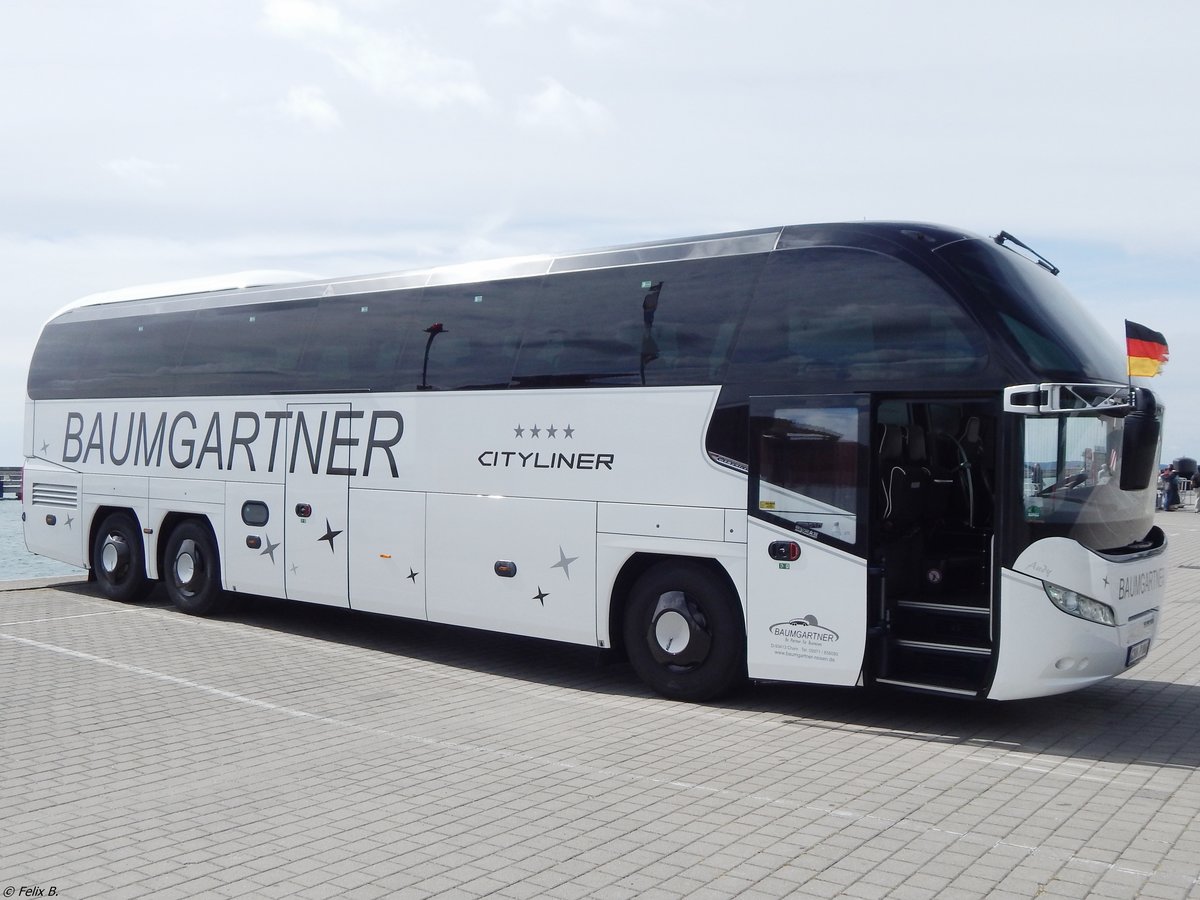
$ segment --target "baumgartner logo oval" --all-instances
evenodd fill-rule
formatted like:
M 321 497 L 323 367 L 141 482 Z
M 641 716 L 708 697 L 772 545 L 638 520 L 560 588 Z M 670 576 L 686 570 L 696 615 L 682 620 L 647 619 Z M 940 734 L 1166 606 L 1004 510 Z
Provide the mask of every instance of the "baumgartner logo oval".
M 773 636 L 825 643 L 839 641 L 838 633 L 827 627 L 820 625 L 816 617 L 812 614 L 783 623 L 778 623 L 769 627 Z

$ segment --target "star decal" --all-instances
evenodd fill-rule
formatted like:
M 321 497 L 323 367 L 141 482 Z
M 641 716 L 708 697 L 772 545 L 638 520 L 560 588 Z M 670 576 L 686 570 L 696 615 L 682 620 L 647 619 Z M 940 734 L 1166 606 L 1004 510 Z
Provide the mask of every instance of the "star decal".
M 298 569 L 298 565 L 294 563 L 290 566 L 290 570 L 293 575 L 297 574 Z
M 415 584 L 417 577 L 420 573 L 417 572 L 410 567 L 410 573 L 406 578 L 410 580 Z
M 320 541 L 328 541 L 331 551 L 331 553 L 335 552 L 334 547 L 334 538 L 344 532 L 340 530 L 333 530 L 327 517 L 326 522 L 326 533 L 317 539 Z
M 1109 586 L 1109 580 L 1107 576 L 1103 578 L 1103 583 L 1106 588 Z
M 269 534 L 266 537 L 266 546 L 260 553 L 260 555 L 269 555 L 273 564 L 275 563 L 274 552 L 281 544 L 277 542 L 273 543 L 270 541 Z
M 544 607 L 544 600 L 550 595 L 542 590 L 539 585 L 537 594 L 531 599 L 538 600 L 540 604 Z
M 551 568 L 562 568 L 568 579 L 570 578 L 569 571 L 570 564 L 576 561 L 579 557 L 566 557 L 561 546 L 559 547 L 560 557 L 559 562 L 551 566 Z
M 49 442 L 44 440 L 42 444 L 40 449 L 43 454 L 47 452 L 49 448 Z
M 516 438 L 528 437 L 534 440 L 543 436 L 549 439 L 573 439 L 576 430 L 570 425 L 564 427 L 552 425 L 543 427 L 535 424 L 527 428 L 519 424 L 512 429 Z

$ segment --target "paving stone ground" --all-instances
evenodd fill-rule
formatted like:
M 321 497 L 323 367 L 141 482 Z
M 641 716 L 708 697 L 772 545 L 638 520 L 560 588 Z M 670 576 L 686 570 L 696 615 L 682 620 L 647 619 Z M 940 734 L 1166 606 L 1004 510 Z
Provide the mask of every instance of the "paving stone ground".
M 0 588 L 0 892 L 5 897 L 119 898 L 254 897 L 753 898 L 1200 897 L 1200 516 L 1182 511 L 1158 514 L 1172 541 L 1168 599 L 1159 640 L 1147 660 L 1116 680 L 1067 696 L 994 705 L 843 689 L 758 684 L 719 704 L 698 706 L 668 702 L 647 692 L 624 664 L 602 666 L 587 649 L 259 599 L 216 621 L 186 617 L 155 597 L 142 606 L 104 602 L 83 583 Z

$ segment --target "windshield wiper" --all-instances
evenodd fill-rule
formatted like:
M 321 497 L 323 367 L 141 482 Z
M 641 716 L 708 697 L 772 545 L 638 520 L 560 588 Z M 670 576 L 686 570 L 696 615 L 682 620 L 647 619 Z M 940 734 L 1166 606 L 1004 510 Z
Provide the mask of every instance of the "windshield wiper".
M 1061 270 L 1052 264 L 1049 260 L 1015 237 L 1007 232 L 1003 230 L 992 239 L 999 245 L 1003 247 L 1006 241 L 1015 245 L 1025 250 L 1036 257 L 1036 263 L 1046 269 L 1053 275 L 1057 276 Z

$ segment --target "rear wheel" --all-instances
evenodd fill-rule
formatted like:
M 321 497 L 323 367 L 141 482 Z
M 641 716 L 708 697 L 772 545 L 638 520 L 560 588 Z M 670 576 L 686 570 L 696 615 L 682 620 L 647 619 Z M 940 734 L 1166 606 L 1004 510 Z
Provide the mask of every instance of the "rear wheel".
M 673 700 L 704 701 L 728 692 L 745 677 L 745 638 L 741 610 L 734 593 L 707 569 L 694 563 L 661 563 L 642 575 L 631 590 L 624 625 L 624 637 L 629 659 L 638 675 L 655 691 Z
M 215 543 L 208 528 L 195 521 L 188 521 L 181 524 L 173 531 L 167 544 L 164 565 L 164 583 L 172 603 L 181 611 L 193 615 L 204 616 L 220 612 L 226 606 L 226 598 L 220 584 L 219 559 Z
M 144 549 L 139 528 L 131 514 L 116 511 L 105 518 L 96 534 L 92 549 L 92 566 L 97 586 L 106 597 L 123 602 L 134 602 L 145 597 L 151 586 L 145 572 Z

